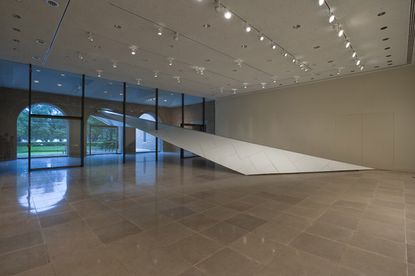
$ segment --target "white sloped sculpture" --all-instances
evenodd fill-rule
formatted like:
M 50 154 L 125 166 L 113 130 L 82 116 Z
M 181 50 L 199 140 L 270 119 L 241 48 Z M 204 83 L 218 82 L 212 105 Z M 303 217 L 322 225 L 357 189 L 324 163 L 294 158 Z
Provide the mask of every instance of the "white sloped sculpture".
M 155 122 L 126 115 L 126 126 L 139 129 L 157 137 L 180 148 L 184 149 L 209 160 L 245 175 L 272 174 L 315 172 L 336 171 L 367 170 L 371 168 L 331 160 L 265 146 L 246 142 L 197 131 L 182 128 L 170 125 L 159 123 L 158 130 L 155 130 Z M 109 125 L 122 126 L 123 119 L 123 115 L 115 112 L 104 110 L 100 110 L 95 117 Z

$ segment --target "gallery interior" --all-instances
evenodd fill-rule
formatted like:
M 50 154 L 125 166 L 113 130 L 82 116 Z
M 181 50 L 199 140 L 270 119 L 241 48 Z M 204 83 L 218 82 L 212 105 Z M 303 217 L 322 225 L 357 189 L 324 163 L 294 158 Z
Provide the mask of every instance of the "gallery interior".
M 3 0 L 0 7 L 0 275 L 160 275 L 173 276 L 232 275 L 325 276 L 412 276 L 415 272 L 415 0 L 367 0 L 363 1 L 317 0 L 242 0 L 90 0 Z

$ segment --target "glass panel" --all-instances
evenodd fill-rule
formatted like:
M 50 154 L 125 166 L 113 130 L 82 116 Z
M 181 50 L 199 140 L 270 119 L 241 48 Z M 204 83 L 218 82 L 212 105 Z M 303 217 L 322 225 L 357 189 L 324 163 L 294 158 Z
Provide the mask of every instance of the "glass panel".
M 208 99 L 207 97 L 205 105 L 205 116 L 206 132 L 208 133 L 215 134 L 215 101 L 212 99 Z
M 32 72 L 32 104 L 40 104 L 38 103 L 53 105 L 61 111 L 59 114 L 52 114 L 58 116 L 74 116 L 81 117 L 82 86 L 82 79 L 81 75 L 74 74 L 66 72 L 53 70 L 34 66 Z M 33 109 L 31 114 L 43 114 L 41 113 L 36 113 L 39 111 Z
M 188 95 L 184 95 L 184 128 L 185 128 L 197 131 L 204 131 L 203 114 L 203 98 L 195 96 Z M 192 157 L 196 156 L 192 153 L 187 151 L 183 151 L 184 157 Z
M 127 89 L 126 110 L 127 116 L 153 121 L 155 121 L 155 107 L 156 101 L 155 94 L 155 90 L 156 89 L 133 85 L 128 85 Z M 156 137 L 149 134 L 138 129 L 132 128 L 128 128 L 126 133 L 127 151 L 129 153 L 141 153 L 154 152 L 156 149 Z M 160 139 L 159 144 L 159 152 L 162 148 L 162 143 Z
M 80 135 L 80 119 L 71 120 L 59 118 L 42 118 L 32 117 L 31 124 L 31 146 L 30 150 L 31 156 L 31 165 L 32 169 L 49 168 L 72 166 L 78 166 L 81 164 Z
M 86 155 L 122 153 L 123 145 L 123 131 L 122 124 L 123 102 L 123 83 L 102 79 L 100 78 L 86 77 L 85 106 L 86 132 Z M 99 112 L 104 110 L 114 112 L 121 115 L 121 120 L 116 121 L 108 120 L 101 116 Z
M 28 116 L 22 118 L 18 115 L 27 108 L 28 104 L 29 69 L 28 65 L 1 60 L 0 61 L 0 109 L 2 113 L 0 120 L 0 161 L 17 159 L 16 158 L 20 155 L 27 158 L 28 123 Z M 26 151 L 26 155 L 22 153 Z M 26 163 L 24 167 L 28 167 Z
M 182 112 L 181 106 L 182 102 L 182 97 L 180 93 L 177 93 L 163 90 L 159 90 L 159 122 L 168 124 L 180 127 L 182 120 L 181 112 Z M 163 152 L 166 154 L 170 154 L 174 153 L 177 154 L 181 151 L 179 148 L 173 145 L 163 141 Z

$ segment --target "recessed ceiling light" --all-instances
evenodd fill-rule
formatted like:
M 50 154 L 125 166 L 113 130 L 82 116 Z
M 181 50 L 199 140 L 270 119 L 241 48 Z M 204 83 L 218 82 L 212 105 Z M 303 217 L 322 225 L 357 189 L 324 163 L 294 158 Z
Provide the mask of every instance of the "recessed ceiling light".
M 381 30 L 385 30 L 389 27 L 386 26 L 384 26 L 379 29 Z
M 21 16 L 17 14 L 13 14 L 12 16 L 17 19 L 21 19 Z
M 328 63 L 333 63 L 334 61 L 333 60 L 329 60 Z
M 20 40 L 16 39 L 13 39 L 13 42 L 20 43 Z
M 106 94 L 109 92 L 105 90 L 105 91 L 102 92 Z
M 382 41 L 386 41 L 390 39 L 388 38 L 383 38 Z
M 257 38 L 261 41 L 262 41 L 266 38 L 262 35 L 261 35 Z
M 252 29 L 251 26 L 247 25 L 245 28 L 245 31 L 249 33 L 249 31 L 250 33 Z
M 59 3 L 57 1 L 53 0 L 45 0 L 46 4 L 47 4 L 52 7 L 58 7 L 59 5 Z
M 383 12 L 378 13 L 377 16 L 382 16 L 386 14 L 387 13 L 383 11 Z
M 34 80 L 34 83 L 37 83 L 35 84 L 39 83 L 39 80 Z
M 272 47 L 273 51 L 274 50 L 277 48 L 276 44 L 273 44 Z
M 227 11 L 224 12 L 224 18 L 229 20 L 230 19 L 232 18 L 232 13 L 231 12 L 227 10 Z
M 61 73 L 60 76 L 63 77 L 66 75 L 63 73 Z
M 393 55 L 390 54 L 388 55 L 385 56 L 387 57 L 391 57 Z
M 58 87 L 62 87 L 62 84 L 60 83 L 57 84 Z
M 388 50 L 392 47 L 385 47 L 384 50 Z
M 317 45 L 312 48 L 316 49 L 319 49 L 320 47 L 321 46 Z
M 302 26 L 298 24 L 297 25 L 293 25 L 292 28 L 294 29 L 298 29 Z

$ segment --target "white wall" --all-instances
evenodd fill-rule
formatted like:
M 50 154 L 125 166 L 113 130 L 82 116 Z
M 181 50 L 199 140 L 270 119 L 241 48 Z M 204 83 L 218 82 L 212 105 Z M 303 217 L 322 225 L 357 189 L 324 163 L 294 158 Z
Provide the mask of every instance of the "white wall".
M 327 158 L 376 168 L 415 172 L 415 66 L 405 66 L 400 68 L 357 76 L 321 82 L 308 85 L 254 92 L 249 94 L 223 98 L 216 101 L 216 133 L 223 136 Z

